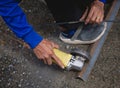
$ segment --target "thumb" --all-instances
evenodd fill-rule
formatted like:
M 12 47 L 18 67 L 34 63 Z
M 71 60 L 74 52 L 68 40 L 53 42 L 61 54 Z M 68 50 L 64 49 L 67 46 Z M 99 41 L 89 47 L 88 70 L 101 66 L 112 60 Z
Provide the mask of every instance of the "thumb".
M 87 7 L 84 13 L 80 19 L 80 21 L 84 21 L 87 16 L 88 11 L 88 7 Z
M 61 60 L 54 54 L 53 56 L 52 54 L 52 57 L 57 64 L 63 69 L 65 68 L 65 67 Z
M 53 47 L 58 49 L 59 47 L 59 45 L 53 42 L 51 42 L 52 46 Z

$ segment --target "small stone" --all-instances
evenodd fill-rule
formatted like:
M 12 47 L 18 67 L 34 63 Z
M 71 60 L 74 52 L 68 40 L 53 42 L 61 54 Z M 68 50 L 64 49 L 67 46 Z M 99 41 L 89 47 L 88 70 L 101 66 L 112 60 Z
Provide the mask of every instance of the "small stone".
M 26 83 L 26 85 L 29 85 L 29 83 Z
M 15 67 L 11 64 L 7 67 L 11 68 Z
M 25 59 L 25 63 L 26 62 L 29 60 Z
M 9 83 L 12 79 L 10 78 L 8 79 Z
M 28 54 L 31 56 L 32 56 L 32 54 Z
M 40 80 L 42 77 L 43 76 L 39 76 Z
M 19 48 L 23 47 L 21 46 L 23 45 L 18 45 Z
M 28 10 L 28 12 L 32 12 L 32 10 Z
M 92 76 L 90 77 L 93 79 L 96 77 Z
M 13 71 L 13 74 L 17 73 L 15 72 L 17 71 Z
M 37 85 L 36 87 L 39 88 L 41 88 Z
M 2 68 L 2 72 L 4 69 L 5 68 Z
M 23 76 L 23 74 L 20 74 L 20 76 Z
M 18 87 L 21 87 L 21 84 L 19 84 Z
M 10 83 L 6 84 L 9 86 L 10 86 Z
M 36 71 L 36 73 L 39 73 L 39 71 Z
M 27 73 L 23 72 L 23 75 Z
M 22 80 L 24 79 L 20 79 L 20 82 L 24 81 Z
M 51 83 L 53 81 L 50 80 L 47 82 Z
M 33 86 L 34 86 L 34 83 L 30 84 Z
M 69 49 L 71 47 L 68 45 L 66 45 L 66 49 Z
M 28 75 L 31 75 L 31 72 L 29 72 Z

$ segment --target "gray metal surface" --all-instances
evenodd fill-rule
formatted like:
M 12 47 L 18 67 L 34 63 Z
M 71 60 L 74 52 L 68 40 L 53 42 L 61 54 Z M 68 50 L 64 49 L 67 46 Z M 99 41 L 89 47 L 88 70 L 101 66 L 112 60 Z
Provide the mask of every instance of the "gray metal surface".
M 68 64 L 66 68 L 68 70 L 74 70 L 81 71 L 83 67 L 85 62 L 85 58 L 78 56 L 73 56 Z

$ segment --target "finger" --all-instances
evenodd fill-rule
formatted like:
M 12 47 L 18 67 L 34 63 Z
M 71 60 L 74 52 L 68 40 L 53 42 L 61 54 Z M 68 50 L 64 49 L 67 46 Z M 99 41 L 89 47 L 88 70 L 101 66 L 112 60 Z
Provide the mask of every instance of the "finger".
M 51 57 L 52 53 L 48 48 L 48 52 L 47 50 L 45 54 L 44 52 L 44 60 L 46 60 L 46 62 L 49 66 L 50 65 L 52 64 L 52 60 Z
M 104 15 L 102 15 L 100 19 L 100 22 L 102 22 L 104 17 Z
M 52 42 L 51 43 L 53 48 L 57 48 L 58 50 L 59 47 L 60 46 Z
M 84 21 L 87 15 L 88 11 L 88 6 L 84 13 L 82 17 L 81 16 L 80 21 Z
M 96 23 L 97 14 L 98 13 L 94 12 L 91 18 L 90 23 Z
M 98 24 L 100 23 L 101 15 L 97 16 L 99 17 L 96 17 L 95 23 L 99 23 Z
M 63 64 L 59 58 L 55 55 L 53 53 L 52 57 L 59 66 L 63 69 L 65 68 Z
M 85 24 L 89 23 L 93 14 L 94 8 L 92 8 L 89 13 L 85 21 Z
M 59 46 L 53 42 L 51 41 L 49 41 L 47 45 L 49 49 L 58 48 L 59 48 Z
M 45 65 L 46 63 L 47 65 L 47 63 L 46 59 L 43 59 Z
M 48 65 L 51 65 L 52 64 L 52 60 L 51 57 L 47 57 L 49 58 L 46 58 L 46 61 Z
M 43 59 L 43 58 L 42 54 L 38 51 L 36 52 L 35 53 L 38 59 L 41 59 L 39 60 Z
M 51 43 L 47 45 L 47 48 L 49 48 L 45 50 L 51 49 L 49 50 L 53 49 L 53 47 Z

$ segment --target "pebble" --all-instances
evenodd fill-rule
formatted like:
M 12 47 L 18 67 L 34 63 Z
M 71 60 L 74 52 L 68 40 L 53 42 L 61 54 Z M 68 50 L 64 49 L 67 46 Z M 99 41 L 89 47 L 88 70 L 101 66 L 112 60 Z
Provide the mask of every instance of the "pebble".
M 34 83 L 30 84 L 33 86 L 34 86 Z
M 19 84 L 18 83 L 18 87 L 21 87 L 23 85 Z
M 2 68 L 2 72 L 4 69 L 5 68 Z
M 28 10 L 28 12 L 32 12 L 32 10 Z
M 53 81 L 50 80 L 47 82 L 51 83 Z
M 26 62 L 29 60 L 25 59 L 25 63 Z
M 24 72 L 21 74 L 25 75 L 27 73 Z
M 69 49 L 71 47 L 68 45 L 66 45 L 66 49 Z
M 13 71 L 13 75 L 14 74 L 18 71 Z
M 31 72 L 29 72 L 28 75 L 31 75 Z
M 93 76 L 90 77 L 93 79 L 95 79 L 95 77 Z
M 8 80 L 9 82 L 13 80 L 11 79 L 10 77 Z
M 19 48 L 23 47 L 21 46 L 23 45 L 18 45 Z
M 26 83 L 26 85 L 29 85 L 31 83 Z
M 4 59 L 5 60 L 8 58 L 5 56 Z
M 10 83 L 6 84 L 9 86 L 10 86 Z
M 36 87 L 39 88 L 41 87 L 37 85 Z
M 11 64 L 7 67 L 11 68 L 15 67 Z
M 36 72 L 37 73 L 39 73 L 38 69 Z
M 20 82 L 24 81 L 22 80 L 24 79 L 20 79 Z
M 32 56 L 32 54 L 28 54 L 30 55 L 31 58 Z
M 39 76 L 40 80 L 42 77 L 43 76 Z

